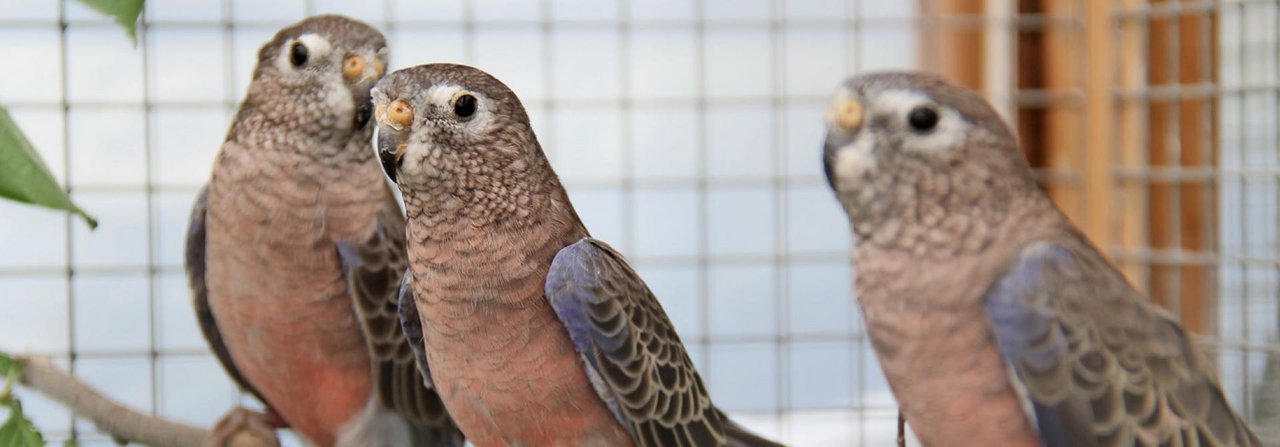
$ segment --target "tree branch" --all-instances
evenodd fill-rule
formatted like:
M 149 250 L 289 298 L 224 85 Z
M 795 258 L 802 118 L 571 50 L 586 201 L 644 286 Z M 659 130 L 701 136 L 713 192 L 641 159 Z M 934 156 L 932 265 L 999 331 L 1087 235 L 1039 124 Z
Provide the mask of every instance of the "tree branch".
M 118 440 L 156 446 L 203 447 L 209 445 L 212 433 L 207 429 L 136 411 L 113 401 L 94 388 L 62 371 L 45 358 L 30 356 L 14 356 L 14 360 L 21 364 L 21 384 L 55 400 L 73 410 L 78 416 L 89 419 L 98 427 Z

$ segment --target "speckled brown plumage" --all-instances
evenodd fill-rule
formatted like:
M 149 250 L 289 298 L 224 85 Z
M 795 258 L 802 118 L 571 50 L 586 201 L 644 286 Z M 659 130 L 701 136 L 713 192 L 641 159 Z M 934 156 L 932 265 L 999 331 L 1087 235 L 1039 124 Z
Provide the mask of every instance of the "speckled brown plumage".
M 398 182 L 406 203 L 413 294 L 425 342 L 425 356 L 436 387 L 461 428 L 477 446 L 776 445 L 743 431 L 715 409 L 657 300 L 623 259 L 601 242 L 590 239 L 537 142 L 520 102 L 505 85 L 478 69 L 458 65 L 432 64 L 401 70 L 388 75 L 373 91 L 380 115 L 377 142 L 387 172 Z M 413 109 L 412 120 L 398 124 L 386 111 L 399 100 Z M 464 95 L 475 99 L 475 112 L 457 105 Z
M 1228 406 L 1211 365 L 1172 316 L 1138 294 L 1054 206 L 1036 184 L 1010 130 L 981 97 L 930 75 L 883 73 L 855 77 L 842 85 L 833 103 L 824 159 L 828 176 L 848 216 L 855 242 L 852 257 L 856 291 L 877 356 L 911 426 L 925 445 L 1058 445 L 1062 446 L 1261 445 Z M 939 120 L 910 119 L 919 107 L 934 110 Z M 838 120 L 851 106 L 855 113 L 842 116 L 857 125 L 853 129 Z
M 628 435 L 602 405 L 581 405 L 597 397 L 588 384 L 572 346 L 543 295 L 543 283 L 555 252 L 587 235 L 535 141 L 519 102 L 505 87 L 488 76 L 471 79 L 461 69 L 436 71 L 440 76 L 426 79 L 394 73 L 375 92 L 376 104 L 388 91 L 425 93 L 426 87 L 446 81 L 488 94 L 496 109 L 509 112 L 492 114 L 505 131 L 484 133 L 463 144 L 462 135 L 441 131 L 409 157 L 427 158 L 436 176 L 398 176 L 407 209 L 410 265 L 418 308 L 422 315 L 427 357 L 435 385 L 463 431 L 477 446 L 508 445 L 629 445 Z
M 385 66 L 386 48 L 381 34 L 366 25 L 338 16 L 317 16 L 280 31 L 261 51 L 249 91 L 218 155 L 207 189 L 199 196 L 188 237 L 187 266 L 202 327 L 219 359 L 241 385 L 253 391 L 305 438 L 318 445 L 406 445 L 410 436 L 430 445 L 461 445 L 461 440 L 436 396 L 420 379 L 408 343 L 398 329 L 396 294 L 405 266 L 403 217 L 369 150 L 368 90 L 381 74 L 373 61 Z M 344 80 L 341 73 L 344 59 L 353 54 L 371 61 L 363 78 Z M 310 48 L 301 65 L 289 56 L 291 46 L 302 43 Z

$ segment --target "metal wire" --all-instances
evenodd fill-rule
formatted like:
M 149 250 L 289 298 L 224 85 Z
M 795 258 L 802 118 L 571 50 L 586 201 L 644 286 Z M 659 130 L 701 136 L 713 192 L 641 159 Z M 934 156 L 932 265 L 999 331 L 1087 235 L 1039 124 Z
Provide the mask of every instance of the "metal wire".
M 724 15 L 725 0 L 695 0 L 670 6 L 683 12 L 649 16 L 634 14 L 642 0 L 617 0 L 601 18 L 564 17 L 574 5 L 557 0 L 507 5 L 531 11 L 527 18 L 492 17 L 493 0 L 461 0 L 456 17 L 426 18 L 403 16 L 407 1 L 383 0 L 381 16 L 373 17 L 395 49 L 436 43 L 407 40 L 407 32 L 442 29 L 459 34 L 458 62 L 480 64 L 491 51 L 484 40 L 510 32 L 530 36 L 535 54 L 522 74 L 536 80 L 522 96 L 545 150 L 556 164 L 572 156 L 584 114 L 598 114 L 617 129 L 616 151 L 618 176 L 584 176 L 571 170 L 560 172 L 590 228 L 616 235 L 612 240 L 643 271 L 688 272 L 689 281 L 669 284 L 651 278 L 652 288 L 689 288 L 692 304 L 661 296 L 670 314 L 688 326 L 678 327 L 715 399 L 765 434 L 802 445 L 884 445 L 896 430 L 893 404 L 853 305 L 831 308 L 841 314 L 830 327 L 806 328 L 809 270 L 847 271 L 847 240 L 823 233 L 815 241 L 813 220 L 843 229 L 839 216 L 810 217 L 809 191 L 827 192 L 817 167 L 818 135 L 792 123 L 818 119 L 829 87 L 795 90 L 795 81 L 810 79 L 788 65 L 809 58 L 799 31 L 842 37 L 831 83 L 845 75 L 890 66 L 929 65 L 933 48 L 886 41 L 930 29 L 977 30 L 1002 39 L 986 60 L 991 98 L 1015 125 L 1024 111 L 1082 112 L 1085 108 L 1085 67 L 1162 57 L 1173 82 L 1112 86 L 1114 108 L 1143 107 L 1139 130 L 1143 142 L 1153 141 L 1151 107 L 1168 107 L 1169 164 L 1122 165 L 1121 151 L 1152 150 L 1114 145 L 1110 152 L 1118 197 L 1130 186 L 1173 188 L 1164 215 L 1112 209 L 1113 216 L 1177 222 L 1192 219 L 1220 234 L 1210 246 L 1189 246 L 1178 224 L 1165 242 L 1103 248 L 1120 263 L 1140 266 L 1139 287 L 1148 288 L 1156 270 L 1173 272 L 1161 280 L 1181 285 L 1183 268 L 1212 268 L 1212 289 L 1220 297 L 1219 332 L 1198 336 L 1217 356 L 1230 399 L 1245 413 L 1256 413 L 1258 391 L 1277 384 L 1263 371 L 1280 358 L 1276 323 L 1256 317 L 1257 310 L 1279 312 L 1280 241 L 1263 248 L 1280 224 L 1263 222 L 1246 204 L 1280 205 L 1280 162 L 1250 158 L 1280 146 L 1275 134 L 1223 122 L 1197 146 L 1210 165 L 1185 165 L 1178 140 L 1188 104 L 1209 99 L 1214 105 L 1200 108 L 1202 123 L 1266 113 L 1268 125 L 1280 126 L 1280 60 L 1257 55 L 1279 52 L 1274 32 L 1259 28 L 1257 16 L 1280 14 L 1275 0 L 1142 2 L 1136 9 L 1116 2 L 1110 13 L 1115 26 L 1137 25 L 1143 42 L 1141 54 L 1116 54 L 1113 61 L 1092 60 L 1083 50 L 1074 51 L 1075 84 L 1051 87 L 1019 85 L 1019 36 L 1054 30 L 1083 46 L 1085 1 L 1070 2 L 1062 14 L 1018 11 L 1018 5 L 993 2 L 985 15 L 930 16 L 935 1 L 917 2 L 901 15 L 879 13 L 891 2 L 831 1 L 826 15 L 803 14 L 806 3 L 771 0 L 733 3 L 735 12 L 759 8 L 760 14 Z M 29 278 L 57 278 L 66 284 L 66 349 L 36 350 L 66 361 L 72 372 L 92 375 L 104 364 L 146 375 L 145 410 L 172 416 L 171 361 L 216 363 L 204 347 L 170 343 L 165 337 L 187 338 L 194 327 L 173 320 L 170 282 L 182 277 L 181 266 L 168 253 L 186 221 L 172 222 L 172 199 L 193 196 L 204 178 L 171 178 L 160 119 L 179 111 L 234 113 L 246 87 L 242 55 L 260 44 L 257 38 L 297 19 L 242 17 L 245 4 L 218 0 L 218 17 L 162 17 L 151 3 L 139 32 L 142 93 L 135 98 L 72 96 L 73 80 L 92 68 L 74 64 L 71 32 L 112 29 L 115 24 L 69 11 L 76 3 L 63 0 L 48 18 L 11 17 L 0 7 L 0 30 L 58 30 L 59 97 L 0 99 L 17 114 L 40 111 L 61 114 L 61 167 L 66 185 L 78 199 L 140 198 L 147 252 L 140 262 L 81 263 L 81 253 L 94 250 L 74 218 L 60 219 L 66 261 L 56 265 L 17 262 L 0 266 L 0 285 Z M 72 140 L 82 133 L 72 111 L 141 113 L 144 178 L 140 182 L 96 183 L 74 178 L 77 154 Z M 87 279 L 119 280 L 145 277 L 147 342 L 141 346 L 85 347 L 85 295 L 76 285 Z M 212 30 L 220 43 L 220 95 L 175 97 L 155 93 L 168 74 L 156 45 L 165 32 Z M 676 253 L 646 253 L 641 248 L 646 204 L 654 193 L 689 193 L 692 247 Z M 654 127 L 640 124 L 641 116 L 688 112 L 692 168 L 677 174 L 641 172 L 652 145 L 641 138 Z M 643 90 L 645 33 L 679 35 L 676 45 L 691 55 L 689 92 L 655 96 Z M 565 41 L 585 35 L 606 39 L 609 52 L 594 69 L 616 71 L 616 87 L 601 95 L 580 95 L 558 82 L 579 55 L 564 53 Z M 763 154 L 757 165 L 731 172 L 722 166 L 724 114 L 761 114 L 767 137 L 753 143 Z M 745 196 L 759 209 L 759 239 L 758 249 L 724 249 L 726 219 L 719 204 Z M 1083 189 L 1086 148 L 1067 148 L 1064 165 L 1037 171 L 1049 188 Z M 766 72 L 745 66 L 739 76 L 762 80 L 760 89 L 725 88 L 726 41 L 749 48 Z M 1219 66 L 1202 63 L 1200 73 L 1182 73 L 1182 17 L 1198 18 L 1205 61 L 1216 53 Z M 77 436 L 86 446 L 109 441 L 92 427 L 76 422 L 60 427 L 38 422 L 54 442 Z M 1217 212 L 1185 217 L 1183 187 L 1206 184 Z M 1165 56 L 1150 53 L 1153 22 L 1173 21 Z M 763 304 L 763 317 L 724 304 L 723 294 L 738 292 Z M 922 56 L 909 63 L 876 58 L 890 42 Z M 741 319 L 762 327 L 726 330 L 724 314 L 742 311 Z M 809 382 L 824 381 L 844 396 L 814 398 Z M 226 379 L 194 385 L 218 389 L 229 404 L 237 394 Z M 299 13 L 325 12 L 331 6 L 312 0 L 299 0 Z M 763 290 L 725 291 L 737 281 L 757 278 Z M 814 424 L 842 429 L 839 439 L 815 437 Z M 840 353 L 839 360 L 813 368 L 814 353 Z M 1183 297 L 1176 285 L 1166 302 L 1178 310 Z M 1069 212 L 1087 216 L 1092 205 L 1081 200 Z M 37 416 L 56 421 L 59 413 L 35 406 Z M 225 408 L 218 408 L 194 422 L 207 423 Z M 824 377 L 822 369 L 838 369 L 841 378 Z M 399 67 L 427 61 L 393 60 Z M 796 148 L 795 141 L 809 141 L 813 148 Z M 802 149 L 813 157 L 795 158 Z
M 857 13 L 859 1 L 849 2 L 835 18 L 784 18 L 791 6 L 779 1 L 769 2 L 764 18 L 711 17 L 708 2 L 695 2 L 687 19 L 632 19 L 629 1 L 617 1 L 616 20 L 557 19 L 556 2 L 543 0 L 531 20 L 479 19 L 479 2 L 463 1 L 460 20 L 402 20 L 396 16 L 397 1 L 384 0 L 381 27 L 394 42 L 399 30 L 460 27 L 463 63 L 476 63 L 482 50 L 478 42 L 488 32 L 533 30 L 540 40 L 542 94 L 525 98 L 546 151 L 554 159 L 567 138 L 557 120 L 572 119 L 572 111 L 605 110 L 619 119 L 621 176 L 615 179 L 566 178 L 572 195 L 596 192 L 618 200 L 619 239 L 612 242 L 627 253 L 636 251 L 637 195 L 650 191 L 692 191 L 696 200 L 697 248 L 687 255 L 632 256 L 642 268 L 694 268 L 697 278 L 697 336 L 687 337 L 705 378 L 734 372 L 715 368 L 743 352 L 767 352 L 771 394 L 756 409 L 778 436 L 786 433 L 792 407 L 791 384 L 806 373 L 792 368 L 792 346 L 842 342 L 857 347 L 857 356 L 850 356 L 848 381 L 866 381 L 858 375 L 867 351 L 861 335 L 847 331 L 791 332 L 791 265 L 843 265 L 847 258 L 843 247 L 835 244 L 826 251 L 794 251 L 789 243 L 790 197 L 794 188 L 825 188 L 819 176 L 793 176 L 786 148 L 791 107 L 811 107 L 826 101 L 825 95 L 787 92 L 788 31 L 809 28 L 841 30 L 851 38 L 843 44 L 847 70 L 859 66 L 860 29 L 910 29 L 916 21 L 910 18 L 869 19 Z M 200 178 L 158 180 L 163 168 L 154 120 L 176 110 L 217 110 L 229 116 L 238 106 L 244 87 L 240 52 L 259 43 L 245 41 L 293 21 L 237 17 L 243 5 L 220 0 L 220 17 L 158 18 L 155 10 L 148 10 L 139 31 L 138 53 L 142 55 L 142 93 L 136 99 L 118 96 L 85 98 L 69 95 L 72 77 L 84 75 L 68 54 L 68 30 L 113 30 L 113 23 L 65 11 L 75 3 L 58 2 L 58 16 L 47 19 L 9 18 L 0 10 L 0 25 L 6 29 L 56 29 L 60 30 L 62 92 L 57 101 L 24 99 L 4 101 L 14 110 L 59 110 L 63 117 L 62 171 L 75 196 L 143 198 L 146 250 L 142 263 L 78 263 L 78 221 L 65 218 L 66 260 L 64 266 L 13 264 L 0 268 L 0 281 L 47 275 L 63 275 L 67 284 L 67 351 L 36 352 L 67 358 L 73 372 L 86 362 L 144 363 L 149 375 L 148 410 L 167 415 L 166 359 L 211 359 L 205 349 L 165 344 L 171 301 L 158 299 L 167 290 L 160 283 L 182 276 L 181 265 L 161 252 L 181 230 L 165 219 L 161 197 L 192 195 L 204 180 Z M 145 117 L 142 140 L 145 177 L 138 183 L 92 183 L 73 178 L 76 155 L 72 142 L 81 132 L 70 118 L 72 110 L 137 113 Z M 81 278 L 119 279 L 144 277 L 147 289 L 146 342 L 142 349 L 80 346 L 77 341 L 93 335 L 83 333 L 82 291 L 72 286 Z M 156 77 L 167 73 L 154 51 L 159 32 L 179 32 L 187 30 L 215 30 L 221 45 L 221 97 L 155 95 Z M 698 164 L 692 177 L 659 178 L 636 175 L 635 110 L 693 109 Z M 652 97 L 634 95 L 632 33 L 691 30 L 696 85 L 691 96 Z M 723 177 L 712 174 L 709 150 L 714 138 L 708 116 L 719 111 L 762 107 L 769 114 L 770 139 L 765 141 L 770 167 L 760 175 Z M 616 32 L 617 93 L 599 97 L 579 97 L 559 91 L 556 76 L 568 55 L 558 51 L 565 32 Z M 722 333 L 712 313 L 725 310 L 709 299 L 727 269 L 758 269 L 771 272 L 769 296 L 772 333 Z M 767 251 L 756 253 L 724 252 L 710 242 L 720 229 L 709 209 L 721 196 L 744 190 L 764 192 L 773 211 Z M 727 32 L 759 33 L 768 46 L 758 49 L 770 60 L 769 89 L 755 93 L 727 95 L 714 90 L 719 78 L 708 69 L 708 52 L 718 51 L 708 36 L 719 38 Z M 849 422 L 864 425 L 876 420 L 857 408 L 886 412 L 892 408 L 865 404 L 861 385 L 849 385 L 851 407 L 805 404 L 804 411 L 841 410 L 858 415 Z M 75 422 L 63 429 L 43 425 L 52 442 L 74 436 L 89 445 L 107 440 L 92 427 Z M 302 10 L 308 14 L 323 10 L 317 2 L 305 0 Z M 852 328 L 857 315 L 849 313 L 846 326 Z

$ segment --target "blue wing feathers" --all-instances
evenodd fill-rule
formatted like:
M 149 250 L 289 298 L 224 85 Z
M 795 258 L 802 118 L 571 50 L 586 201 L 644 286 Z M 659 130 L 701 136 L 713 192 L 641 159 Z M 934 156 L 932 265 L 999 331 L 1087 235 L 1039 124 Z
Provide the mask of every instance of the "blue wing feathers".
M 588 290 L 584 290 L 583 284 L 591 284 L 592 279 L 584 267 L 584 258 L 590 255 L 584 245 L 587 241 L 583 240 L 563 249 L 555 256 L 550 269 L 545 287 L 545 292 L 554 310 L 569 332 L 576 349 L 580 354 L 588 352 L 592 349 L 592 324 L 587 313 L 587 304 L 595 301 Z
M 588 239 L 584 239 L 560 250 L 555 257 L 549 270 L 544 292 L 553 309 L 568 331 L 577 352 L 586 363 L 585 368 L 587 375 L 595 382 L 604 383 L 600 371 L 602 367 L 594 353 L 596 346 L 607 345 L 610 349 L 625 341 L 625 336 L 618 336 L 615 343 L 598 332 L 590 316 L 590 305 L 600 302 L 601 297 L 596 295 L 598 268 L 592 267 L 605 260 L 601 257 L 609 256 Z M 606 394 L 604 390 L 596 389 L 616 418 L 631 431 L 631 426 L 614 397 Z
M 1004 276 L 986 293 L 984 305 L 1002 354 L 1010 365 L 1021 365 L 1032 371 L 1044 371 L 1052 368 L 1065 359 L 1069 352 L 1067 340 L 1058 333 L 1053 309 L 1047 299 L 1035 301 L 1034 297 L 1047 297 L 1050 291 L 1044 290 L 1042 276 L 1045 269 L 1060 263 L 1071 262 L 1072 254 L 1063 248 L 1046 244 L 1036 244 L 1027 248 Z M 1067 445 L 1069 437 L 1065 430 L 1060 409 L 1032 402 L 1039 434 L 1045 445 L 1050 447 Z
M 427 362 L 421 322 L 410 284 L 411 275 L 407 270 L 401 282 L 398 297 L 398 315 L 401 328 L 413 352 L 418 369 L 427 388 L 434 388 Z
M 584 364 L 583 368 L 595 387 L 596 392 L 623 426 L 631 433 L 638 446 L 711 445 L 773 446 L 777 444 L 740 429 L 715 408 L 670 322 L 657 299 L 621 255 L 604 243 L 590 238 L 585 238 L 560 250 L 553 260 L 545 286 L 547 299 L 568 332 Z
M 587 353 L 594 349 L 593 342 L 606 352 L 612 352 L 623 347 L 630 332 L 625 324 L 615 334 L 604 333 L 590 320 L 591 305 L 600 303 L 603 298 L 596 291 L 601 287 L 598 266 L 607 261 L 609 254 L 588 239 L 584 239 L 561 250 L 553 261 L 545 288 L 546 294 L 553 308 L 568 330 L 579 353 Z
M 360 267 L 362 263 L 355 244 L 345 241 L 341 241 L 337 243 L 337 251 L 342 264 L 345 276 L 349 277 L 352 271 Z
M 1054 337 L 1056 329 L 1054 312 L 1047 302 L 1035 302 L 1027 297 L 1043 296 L 1050 291 L 1042 290 L 1041 277 L 1042 271 L 1052 263 L 1070 262 L 1072 255 L 1063 248 L 1047 245 L 1035 245 L 1025 250 L 1020 258 L 986 295 L 985 308 L 1003 354 L 1010 363 L 1019 362 L 1032 370 L 1041 371 L 1050 368 L 1065 357 L 1069 348 L 1064 337 Z
M 1066 240 L 1058 244 L 1039 241 L 1024 248 L 1008 269 L 984 295 L 984 307 L 1002 356 L 1018 373 L 1018 379 L 1027 390 L 1040 438 L 1046 446 L 1138 445 L 1156 441 L 1161 445 L 1191 445 L 1200 439 L 1235 439 L 1222 445 L 1256 445 L 1256 438 L 1231 411 L 1216 382 L 1176 321 L 1140 296 L 1106 260 L 1085 243 Z

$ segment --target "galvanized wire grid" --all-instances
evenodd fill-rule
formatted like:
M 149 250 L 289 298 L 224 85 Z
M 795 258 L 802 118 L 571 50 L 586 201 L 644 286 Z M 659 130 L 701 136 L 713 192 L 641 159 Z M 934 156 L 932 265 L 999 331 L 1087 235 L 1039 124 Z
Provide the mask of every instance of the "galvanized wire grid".
M 257 48 L 281 27 L 311 13 L 335 11 L 378 25 L 391 41 L 393 68 L 431 61 L 454 61 L 480 66 L 507 82 L 525 101 L 538 135 L 590 229 L 626 253 L 662 300 L 719 404 L 767 435 L 800 445 L 885 445 L 893 438 L 895 407 L 850 299 L 846 224 L 821 178 L 818 159 L 825 96 L 845 74 L 880 68 L 910 68 L 931 58 L 917 43 L 917 31 L 940 24 L 922 19 L 915 2 L 758 0 L 648 1 L 489 0 L 348 2 L 207 0 L 150 2 L 136 49 L 112 24 L 73 2 L 0 2 L 0 56 L 21 68 L 0 72 L 0 97 L 80 203 L 101 218 L 104 226 L 90 234 L 77 220 L 0 202 L 0 246 L 13 254 L 0 263 L 0 348 L 45 353 L 128 404 L 169 416 L 207 425 L 241 398 L 209 354 L 194 322 L 181 266 L 181 246 L 188 210 L 249 79 Z M 1185 3 L 1180 9 L 1218 14 L 1218 84 L 1116 90 L 1116 102 L 1203 93 L 1217 98 L 1219 164 L 1215 169 L 1116 172 L 1126 182 L 1166 181 L 1208 175 L 1217 187 L 1219 243 L 1217 252 L 1109 250 L 1116 257 L 1144 264 L 1193 262 L 1218 266 L 1222 375 L 1232 401 L 1258 424 L 1277 425 L 1260 396 L 1276 396 L 1277 355 L 1278 185 L 1275 1 Z M 988 93 L 1003 111 L 1080 106 L 1080 87 L 1057 91 L 1018 88 L 1016 35 L 1042 27 L 1082 28 L 1079 18 L 1018 15 L 1008 6 L 1003 13 L 959 20 L 1009 35 L 1008 58 L 988 58 L 989 73 L 1007 73 L 1009 84 L 989 83 Z M 54 404 L 27 394 L 27 407 L 55 442 L 76 434 L 86 445 L 107 444 L 107 439 Z M 1050 169 L 1044 179 L 1070 186 L 1079 181 L 1079 172 Z M 1117 23 L 1167 11 L 1116 12 Z
M 1124 187 L 1139 185 L 1148 207 L 1134 214 L 1151 221 L 1180 222 L 1210 229 L 1207 241 L 1182 231 L 1189 226 L 1174 223 L 1162 244 L 1152 235 L 1146 246 L 1112 248 L 1112 254 L 1119 262 L 1141 265 L 1137 280 L 1142 287 L 1162 295 L 1165 305 L 1187 317 L 1187 299 L 1199 301 L 1206 323 L 1200 338 L 1206 348 L 1216 355 L 1226 395 L 1269 445 L 1280 443 L 1280 281 L 1280 174 L 1277 103 L 1280 98 L 1280 37 L 1280 2 L 1252 0 L 1206 2 L 1167 2 L 1117 9 L 1114 19 L 1118 30 L 1129 26 L 1142 40 L 1144 49 L 1164 52 L 1142 55 L 1168 65 L 1145 67 L 1146 71 L 1163 71 L 1163 78 L 1115 88 L 1117 110 L 1137 104 L 1141 112 L 1135 121 L 1121 120 L 1122 125 L 1142 129 L 1136 145 L 1118 141 L 1113 147 L 1113 159 L 1120 160 L 1126 151 L 1137 151 L 1148 164 L 1116 167 L 1117 197 L 1135 192 Z M 1183 281 L 1186 274 L 1199 275 L 1210 291 L 1203 301 Z M 1185 64 L 1186 59 L 1216 60 L 1216 64 Z M 1157 162 L 1156 148 L 1162 147 L 1170 161 Z M 1197 201 L 1215 204 L 1210 209 L 1194 208 Z M 1201 142 L 1178 139 L 1197 132 Z M 1156 39 L 1168 39 L 1163 48 L 1148 43 Z M 1156 206 L 1158 194 L 1165 194 L 1166 206 Z M 1192 215 L 1182 207 L 1189 206 L 1204 214 Z M 1199 33 L 1196 29 L 1212 29 L 1213 33 Z
M 1218 3 L 1222 33 L 1219 38 L 1219 84 L 1209 91 L 1219 95 L 1220 132 L 1218 136 L 1220 164 L 1215 174 L 1221 205 L 1217 222 L 1221 229 L 1220 252 L 1207 259 L 1217 267 L 1221 289 L 1220 335 L 1222 343 L 1219 349 L 1224 385 L 1269 443 L 1280 443 L 1280 234 L 1280 119 L 1280 2 L 1251 2 Z M 1194 86 L 1182 93 L 1194 95 Z
M 985 92 L 1020 132 L 1052 135 L 1051 121 L 1061 119 L 1067 133 L 1089 134 L 1085 92 L 1089 70 L 1106 69 L 1115 128 L 1104 155 L 1115 188 L 1102 204 L 1086 196 L 1085 175 L 1091 153 L 1084 138 L 1069 139 L 1073 146 L 1023 133 L 1024 145 L 1047 188 L 1078 224 L 1108 207 L 1110 244 L 1102 248 L 1122 266 L 1135 284 L 1184 318 L 1196 319 L 1197 337 L 1217 362 L 1226 395 L 1269 445 L 1280 444 L 1280 236 L 1280 57 L 1280 3 L 1273 0 L 1181 1 L 1116 0 L 1109 3 L 1113 43 L 1109 61 L 1089 54 L 1086 44 L 1086 1 L 1040 2 L 986 2 L 984 15 L 953 15 L 934 19 L 932 26 L 942 29 L 981 29 L 985 34 Z M 1050 35 L 1066 42 L 1047 58 L 1032 52 L 1055 47 L 1018 48 L 1031 34 Z M 1022 77 L 1030 66 L 1042 70 L 1068 70 L 1047 86 Z M 942 1 L 925 1 L 926 12 Z M 935 66 L 926 52 L 925 69 Z
M 0 73 L 0 97 L 80 204 L 98 215 L 103 225 L 92 234 L 72 218 L 1 202 L 0 246 L 15 254 L 0 260 L 0 309 L 0 348 L 52 355 L 78 375 L 134 407 L 207 425 L 233 404 L 252 401 L 237 394 L 200 338 L 190 307 L 180 260 L 187 213 L 248 82 L 256 51 L 277 29 L 308 14 L 335 11 L 378 25 L 390 39 L 394 68 L 436 60 L 474 64 L 499 76 L 522 96 L 543 144 L 592 232 L 626 252 L 662 300 L 719 404 L 768 436 L 805 445 L 882 445 L 894 436 L 895 405 L 865 340 L 850 292 L 847 227 L 820 174 L 821 117 L 828 94 L 845 74 L 869 68 L 910 67 L 916 64 L 915 6 L 908 2 L 772 1 L 486 1 L 353 3 L 306 1 L 150 1 L 135 49 L 112 23 L 73 2 L 0 2 L 0 55 L 22 68 Z M 87 446 L 110 441 L 56 405 L 26 393 L 27 407 L 54 442 L 76 435 Z

